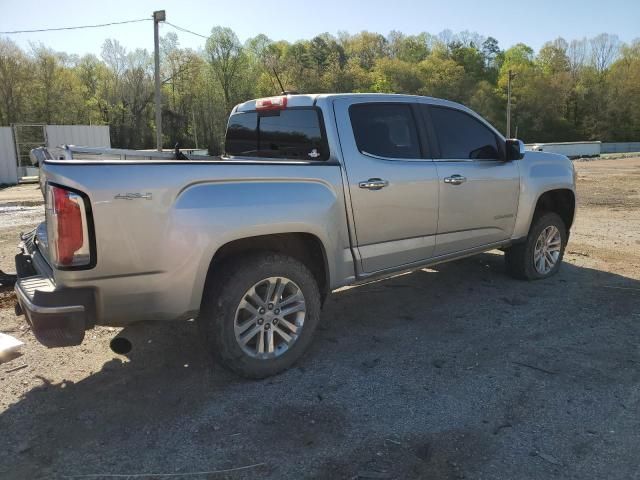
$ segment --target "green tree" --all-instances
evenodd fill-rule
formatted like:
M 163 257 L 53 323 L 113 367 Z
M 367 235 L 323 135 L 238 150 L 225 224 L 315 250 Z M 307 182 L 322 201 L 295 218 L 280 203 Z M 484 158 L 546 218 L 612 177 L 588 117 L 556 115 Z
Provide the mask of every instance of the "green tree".
M 377 92 L 390 92 L 410 94 L 416 94 L 423 88 L 424 84 L 420 71 L 417 65 L 399 59 L 389 58 L 381 58 L 376 63 L 372 73 L 375 80 L 372 89 Z
M 21 49 L 13 42 L 7 39 L 0 38 L 0 125 L 7 125 L 16 122 L 26 120 L 26 105 L 32 81 L 33 69 L 27 57 Z
M 218 81 L 222 90 L 227 110 L 230 110 L 236 93 L 235 87 L 235 83 L 242 71 L 242 67 L 245 59 L 243 48 L 236 34 L 230 28 L 217 26 L 213 28 L 205 46 L 208 62 L 215 77 Z
M 640 40 L 623 45 L 615 35 L 606 34 L 568 41 L 561 38 L 545 43 L 538 53 L 522 42 L 502 51 L 496 39 L 467 31 L 409 35 L 394 31 L 385 36 L 373 32 L 326 34 L 295 42 L 275 41 L 261 34 L 249 39 L 242 45 L 233 30 L 215 27 L 201 50 L 182 49 L 177 35 L 169 32 L 160 40 L 164 144 L 178 142 L 184 146 L 207 146 L 212 154 L 220 153 L 229 110 L 236 103 L 253 98 L 278 94 L 282 89 L 303 92 L 391 92 L 430 95 L 466 103 L 502 129 L 505 122 L 506 90 L 509 69 L 516 75 L 512 87 L 512 117 L 519 136 L 528 141 L 596 139 L 603 140 L 640 140 Z M 67 55 L 38 45 L 25 51 L 9 40 L 0 37 L 0 124 L 29 122 L 109 124 L 111 128 L 112 146 L 148 149 L 154 145 L 153 66 L 151 55 L 145 50 L 127 51 L 117 40 L 105 40 L 100 57 Z
M 343 39 L 345 53 L 350 57 L 354 57 L 358 60 L 361 67 L 367 70 L 371 70 L 374 66 L 376 60 L 387 55 L 387 41 L 385 37 L 380 34 L 364 31 L 357 34 Z
M 463 66 L 458 64 L 454 60 L 435 55 L 431 55 L 418 65 L 424 84 L 419 93 L 423 95 L 445 98 L 457 101 L 461 101 L 464 94 L 464 89 L 465 71 Z

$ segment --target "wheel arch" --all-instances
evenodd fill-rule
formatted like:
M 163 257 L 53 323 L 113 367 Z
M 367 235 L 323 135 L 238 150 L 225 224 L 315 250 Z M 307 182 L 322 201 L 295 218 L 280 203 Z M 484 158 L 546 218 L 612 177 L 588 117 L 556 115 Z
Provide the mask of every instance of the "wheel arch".
M 568 237 L 569 232 L 574 220 L 576 204 L 575 195 L 573 190 L 566 188 L 559 188 L 557 189 L 547 190 L 539 195 L 535 205 L 534 211 L 531 220 L 529 224 L 529 228 L 536 218 L 544 212 L 553 212 L 558 214 L 562 219 L 565 225 Z
M 209 264 L 202 296 L 215 280 L 215 272 L 226 263 L 247 254 L 261 252 L 274 252 L 289 255 L 307 266 L 318 283 L 322 302 L 326 299 L 330 291 L 330 272 L 327 254 L 324 244 L 319 237 L 311 233 L 303 232 L 292 232 L 288 233 L 278 233 L 245 237 L 229 241 L 218 248 L 213 255 Z

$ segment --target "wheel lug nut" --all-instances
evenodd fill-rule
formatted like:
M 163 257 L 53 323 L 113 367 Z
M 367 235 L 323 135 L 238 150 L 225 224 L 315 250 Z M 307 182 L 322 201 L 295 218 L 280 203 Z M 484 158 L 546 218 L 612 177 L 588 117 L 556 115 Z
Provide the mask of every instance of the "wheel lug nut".
M 273 309 L 274 305 L 271 303 L 268 304 L 268 309 L 271 310 Z
M 276 319 L 275 319 L 272 321 L 273 325 L 277 325 L 278 321 L 277 317 Z
M 264 308 L 260 308 L 259 311 L 260 314 L 264 314 L 265 313 L 265 309 Z
M 276 308 L 274 311 L 274 314 L 278 315 L 280 313 L 280 309 Z
M 262 325 L 264 321 L 262 318 L 260 318 L 257 320 L 257 324 L 259 325 Z
M 264 328 L 266 329 L 264 330 L 268 330 L 270 329 L 270 325 L 267 323 Z

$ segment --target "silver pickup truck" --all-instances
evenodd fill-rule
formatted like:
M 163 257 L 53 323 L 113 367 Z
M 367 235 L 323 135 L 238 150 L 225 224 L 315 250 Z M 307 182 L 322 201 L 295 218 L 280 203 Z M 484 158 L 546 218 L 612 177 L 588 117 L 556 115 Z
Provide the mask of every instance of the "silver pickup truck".
M 525 151 L 521 141 L 508 139 L 470 109 L 450 101 L 414 96 L 370 94 L 282 95 L 239 103 L 230 114 L 223 157 L 200 160 L 161 158 L 125 160 L 45 159 L 41 169 L 41 183 L 46 202 L 46 222 L 24 237 L 16 261 L 19 279 L 15 286 L 20 306 L 40 343 L 51 347 L 77 345 L 94 325 L 122 326 L 146 320 L 197 319 L 207 348 L 223 365 L 244 376 L 258 378 L 274 374 L 292 365 L 308 347 L 319 321 L 322 303 L 333 289 L 495 249 L 503 249 L 508 272 L 517 278 L 532 280 L 552 276 L 560 266 L 575 212 L 575 174 L 571 161 L 560 155 Z

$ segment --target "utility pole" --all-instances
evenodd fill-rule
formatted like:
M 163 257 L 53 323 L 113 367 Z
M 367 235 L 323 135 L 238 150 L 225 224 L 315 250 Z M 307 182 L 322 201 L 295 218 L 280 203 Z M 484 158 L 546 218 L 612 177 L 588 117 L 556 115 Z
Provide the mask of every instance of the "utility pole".
M 154 37 L 154 50 L 155 72 L 155 114 L 156 132 L 157 150 L 162 152 L 162 125 L 161 96 L 160 68 L 159 47 L 159 22 L 166 20 L 165 10 L 153 11 Z
M 512 72 L 511 68 L 508 72 L 508 93 L 507 112 L 507 116 L 506 137 L 511 139 L 511 83 L 513 79 L 518 75 Z

